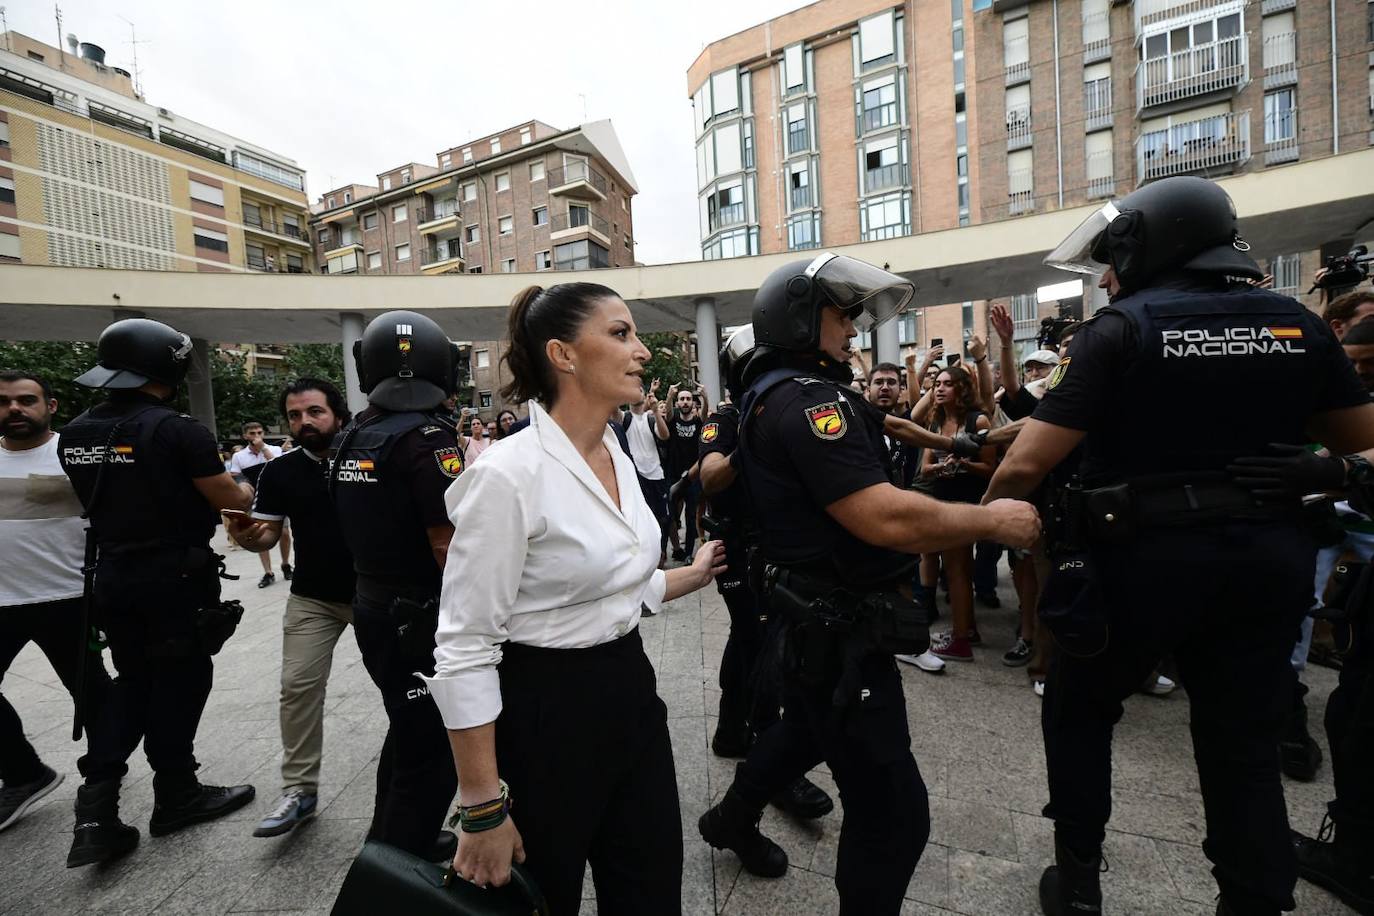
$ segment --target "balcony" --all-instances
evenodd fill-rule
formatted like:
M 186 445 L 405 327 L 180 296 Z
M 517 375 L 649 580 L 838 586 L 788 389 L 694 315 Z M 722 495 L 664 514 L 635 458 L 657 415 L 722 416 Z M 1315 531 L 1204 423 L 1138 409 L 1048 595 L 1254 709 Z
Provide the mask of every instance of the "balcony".
M 1027 108 L 1010 110 L 1006 112 L 1007 150 L 1011 151 L 1025 148 L 1031 146 L 1032 140 L 1031 111 Z
M 339 256 L 350 251 L 362 251 L 361 237 L 356 234 L 349 234 L 334 239 L 330 242 L 324 244 L 324 255 L 326 259 Z
M 1029 55 L 1029 41 L 1026 37 L 1004 41 L 1004 49 L 1005 85 L 1010 86 L 1029 81 L 1031 74 Z
M 575 208 L 568 212 L 551 214 L 550 223 L 550 240 L 562 240 L 580 234 L 595 234 L 608 244 L 610 243 L 610 226 L 606 219 L 584 208 Z
M 1233 112 L 1176 124 L 1166 129 L 1144 134 L 1136 142 L 1137 164 L 1137 182 L 1141 184 L 1159 178 L 1202 171 L 1212 173 L 1231 170 L 1250 159 L 1250 124 L 1248 111 Z
M 462 270 L 464 266 L 464 259 L 461 245 L 458 239 L 452 239 L 432 247 L 423 249 L 421 253 L 421 272 L 427 274 L 433 274 L 443 273 L 453 270 Z
M 1111 55 L 1111 43 L 1108 11 L 1088 14 L 1083 17 L 1082 32 L 1084 47 L 1084 65 L 1109 59 Z
M 1107 150 L 1089 154 L 1085 159 L 1086 182 L 1086 192 L 1089 199 L 1111 197 L 1115 190 L 1113 151 Z
M 1085 132 L 1091 132 L 1111 127 L 1113 123 L 1112 100 L 1112 79 L 1108 77 L 1084 83 L 1084 106 Z
M 607 179 L 586 162 L 574 161 L 560 167 L 547 170 L 547 179 L 550 194 L 559 194 L 577 198 L 606 200 L 609 186 Z
M 417 229 L 421 235 L 432 234 L 448 230 L 457 230 L 460 225 L 461 216 L 459 211 L 455 208 L 449 208 L 437 210 L 433 208 L 422 208 L 417 211 Z
M 306 240 L 298 223 L 283 223 L 280 227 L 280 234 L 301 241 Z
M 1143 61 L 1137 67 L 1138 110 L 1150 107 L 1214 93 L 1234 91 L 1248 82 L 1248 55 L 1246 35 L 1242 34 L 1190 48 L 1164 56 Z
M 1034 209 L 1033 190 L 1027 186 L 1031 180 L 1031 175 L 1029 171 L 1021 171 L 1009 174 L 1009 187 L 1018 189 L 1009 191 L 1008 215 L 1018 215 L 1030 212 Z
M 1273 112 L 1265 116 L 1264 131 L 1265 155 L 1265 166 L 1274 165 L 1295 161 L 1299 158 L 1299 148 L 1296 110 L 1290 108 Z
M 1225 5 L 1224 0 L 1136 0 L 1133 4 L 1136 37 L 1138 41 L 1150 27 L 1166 21 L 1180 18 L 1197 19 L 1209 18 L 1209 14 L 1215 15 L 1216 9 Z
M 897 107 L 895 102 L 889 102 L 874 107 L 862 109 L 860 116 L 861 132 L 870 132 L 897 124 Z
M 720 206 L 714 209 L 709 215 L 710 232 L 714 233 L 722 229 L 743 225 L 746 221 L 746 213 L 743 201 Z
M 1290 32 L 1270 36 L 1263 41 L 1262 56 L 1264 75 L 1264 89 L 1269 89 L 1296 84 L 1297 80 L 1296 53 L 1296 33 Z
M 811 189 L 809 185 L 808 186 L 794 187 L 790 189 L 790 208 L 793 210 L 799 210 L 811 208 L 813 206 L 812 201 Z
M 243 218 L 243 225 L 247 230 L 274 235 L 278 233 L 278 228 L 275 222 L 269 219 L 265 219 L 260 216 L 253 216 L 245 211 Z
M 787 143 L 788 155 L 802 153 L 810 150 L 810 141 L 807 123 L 803 121 L 789 126 Z
M 907 170 L 905 164 L 895 163 L 877 168 L 866 169 L 865 193 L 872 193 L 889 189 L 907 186 Z
M 280 268 L 276 264 L 275 258 L 263 255 L 256 255 L 250 252 L 246 256 L 246 265 L 249 270 L 263 272 L 279 272 Z

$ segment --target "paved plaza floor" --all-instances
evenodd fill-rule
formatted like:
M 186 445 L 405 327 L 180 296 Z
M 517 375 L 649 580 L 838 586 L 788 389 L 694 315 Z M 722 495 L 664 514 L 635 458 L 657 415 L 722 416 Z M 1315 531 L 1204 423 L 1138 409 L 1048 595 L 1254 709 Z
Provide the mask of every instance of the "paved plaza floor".
M 350 632 L 339 642 L 329 686 L 319 817 L 281 839 L 255 839 L 250 830 L 279 793 L 280 748 L 277 716 L 281 616 L 288 584 L 257 590 L 258 558 L 241 550 L 228 553 L 230 569 L 244 577 L 225 589 L 248 609 L 238 632 L 216 659 L 215 685 L 196 742 L 204 782 L 253 783 L 259 798 L 228 818 L 155 840 L 146 834 L 152 803 L 150 771 L 138 753 L 124 788 L 123 815 L 144 833 L 136 852 L 108 867 L 66 870 L 79 746 L 70 741 L 71 702 L 44 658 L 32 645 L 15 662 L 2 685 L 47 764 L 68 775 L 62 786 L 0 837 L 0 914 L 326 913 L 364 836 L 372 810 L 375 767 L 387 721 Z M 1052 826 L 1039 815 L 1047 799 L 1038 705 L 1023 670 L 1004 668 L 999 659 L 1012 640 L 1013 610 L 978 611 L 985 643 L 973 664 L 955 664 L 940 678 L 903 667 L 915 753 L 931 795 L 932 837 L 908 890 L 904 916 L 1039 914 L 1035 884 L 1052 855 Z M 840 812 L 815 823 L 797 824 L 769 809 L 762 827 L 787 849 L 792 868 L 780 881 L 743 875 L 733 854 L 714 852 L 698 839 L 695 821 L 728 785 L 735 763 L 714 758 L 707 746 L 715 724 L 717 668 L 729 620 L 714 588 L 675 602 L 641 628 L 670 715 L 685 838 L 684 911 L 691 914 L 829 914 L 838 910 L 833 882 Z M 1107 839 L 1106 913 L 1148 916 L 1212 916 L 1216 891 L 1200 847 L 1205 824 L 1187 729 L 1188 703 L 1181 691 L 1170 698 L 1134 697 L 1115 736 L 1114 813 Z M 1285 783 L 1293 825 L 1315 832 L 1331 790 L 1328 766 L 1314 784 Z M 1349 912 L 1328 894 L 1300 881 L 1297 911 L 1305 916 Z M 1335 682 L 1334 672 L 1316 667 L 1307 674 L 1315 723 Z M 823 768 L 811 776 L 834 794 L 834 784 Z M 1014 607 L 1004 568 L 1003 603 Z M 595 914 L 594 900 L 587 900 L 581 912 Z

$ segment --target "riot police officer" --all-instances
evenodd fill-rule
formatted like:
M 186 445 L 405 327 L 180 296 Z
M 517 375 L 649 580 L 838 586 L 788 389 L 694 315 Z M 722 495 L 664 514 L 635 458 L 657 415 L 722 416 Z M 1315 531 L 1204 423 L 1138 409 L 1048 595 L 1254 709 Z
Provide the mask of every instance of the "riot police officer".
M 457 838 L 440 830 L 457 785 L 444 724 L 418 673 L 432 674 L 441 570 L 453 532 L 444 504 L 444 492 L 464 466 L 455 430 L 438 415 L 453 384 L 458 350 L 431 319 L 412 311 L 386 312 L 371 321 L 354 347 L 362 386 L 370 404 L 340 433 L 331 469 L 331 491 L 342 530 L 354 559 L 357 581 L 353 608 L 355 632 L 367 671 L 381 693 L 389 725 L 378 767 L 376 805 L 369 837 L 430 859 L 452 858 Z
M 911 300 L 915 288 L 902 278 L 859 261 L 825 252 L 812 260 L 793 262 L 771 274 L 757 292 L 752 319 L 757 349 L 744 370 L 745 395 L 736 454 L 760 541 L 770 613 L 785 617 L 784 718 L 759 736 L 721 803 L 704 814 L 698 826 L 710 845 L 734 850 L 753 874 L 780 875 L 786 870 L 786 853 L 758 833 L 757 822 L 771 793 L 810 769 L 819 746 L 842 793 L 845 808 L 836 876 L 842 914 L 897 914 L 930 830 L 926 790 L 911 752 L 904 697 L 893 654 L 923 651 L 929 643 L 925 612 L 911 601 L 910 573 L 918 554 L 989 539 L 1026 546 L 1039 535 L 1038 517 L 1030 505 L 1006 500 L 986 507 L 941 503 L 891 484 L 882 413 L 849 389 L 851 344 L 857 324 L 892 318 Z
M 220 558 L 209 548 L 220 510 L 245 510 L 251 502 L 252 489 L 236 484 L 225 471 L 211 431 L 169 404 L 191 365 L 191 338 L 156 320 L 126 319 L 107 326 L 98 341 L 98 365 L 75 380 L 80 385 L 109 391 L 109 398 L 78 416 L 59 433 L 59 458 L 89 518 L 87 565 L 93 568 L 93 589 L 88 584 L 89 625 L 105 633 L 118 674 L 110 710 L 122 735 L 124 760 L 141 739 L 152 771 L 155 804 L 148 829 L 156 837 L 227 814 L 253 800 L 253 786 L 216 787 L 199 783 L 193 742 L 212 683 L 212 659 L 243 613 L 237 602 L 220 603 Z M 67 864 L 71 867 L 106 861 L 137 845 L 138 830 L 119 821 L 119 784 L 127 766 L 88 775 L 75 801 L 76 826 Z
M 1291 651 L 1297 628 L 1311 602 L 1315 544 L 1301 524 L 1299 499 L 1261 499 L 1233 481 L 1224 469 L 1238 456 L 1262 453 L 1269 442 L 1300 445 L 1316 438 L 1339 453 L 1374 447 L 1374 408 L 1327 326 L 1295 300 L 1231 279 L 1262 276 L 1238 233 L 1235 207 L 1221 187 L 1202 178 L 1178 177 L 1157 181 L 1102 207 L 1050 254 L 1045 263 L 1077 272 L 1099 273 L 1112 302 L 1079 329 L 1041 402 L 992 480 L 985 499 L 1025 495 L 1080 444 L 1079 478 L 1065 490 L 1065 535 L 1050 543 L 1051 569 L 1039 609 L 1060 647 L 1048 676 L 1042 719 L 1051 798 L 1045 814 L 1055 820 L 1055 861 L 1040 879 L 1040 902 L 1045 914 L 1100 913 L 1099 866 L 1111 799 L 1110 740 L 1123 703 L 1167 652 L 1176 659 L 1191 703 L 1191 727 L 1207 821 L 1205 848 L 1221 891 L 1218 913 L 1269 914 L 1292 908 L 1296 873 L 1275 749 L 1286 713 Z M 1185 413 L 1174 406 L 1179 396 L 1192 402 Z

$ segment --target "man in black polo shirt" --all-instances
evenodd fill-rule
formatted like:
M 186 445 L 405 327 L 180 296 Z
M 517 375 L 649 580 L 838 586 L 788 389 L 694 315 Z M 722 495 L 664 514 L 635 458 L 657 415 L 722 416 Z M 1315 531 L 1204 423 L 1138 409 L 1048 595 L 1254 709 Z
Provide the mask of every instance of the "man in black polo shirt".
M 269 837 L 284 834 L 315 813 L 321 760 L 325 692 L 336 642 L 353 617 L 354 573 L 352 557 L 341 533 L 327 490 L 328 450 L 336 433 L 351 417 L 338 388 L 326 381 L 304 378 L 293 383 L 282 393 L 281 410 L 299 447 L 263 467 L 250 518 L 229 517 L 229 532 L 240 545 L 257 552 L 270 551 L 280 538 L 287 518 L 296 532 L 297 562 L 283 621 L 280 722 L 283 745 L 283 794 L 254 831 L 254 836 Z

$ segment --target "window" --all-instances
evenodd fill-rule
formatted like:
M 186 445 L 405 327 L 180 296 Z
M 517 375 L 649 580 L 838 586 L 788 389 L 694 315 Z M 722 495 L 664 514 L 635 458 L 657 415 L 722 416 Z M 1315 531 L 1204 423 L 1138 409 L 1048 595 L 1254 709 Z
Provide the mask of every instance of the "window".
M 515 273 L 515 259 L 510 258 L 502 260 L 501 265 L 501 271 L 504 273 Z
M 246 260 L 249 267 L 260 270 L 264 270 L 268 269 L 265 253 L 263 247 L 259 245 L 245 244 L 245 250 Z
M 406 204 L 392 206 L 392 217 L 393 223 L 399 223 L 407 221 L 408 216 Z
M 304 175 L 299 172 L 236 150 L 234 154 L 234 166 L 238 169 L 269 181 L 300 191 L 304 191 Z
M 864 201 L 860 211 L 863 241 L 891 238 L 908 235 L 910 231 L 909 212 L 909 197 L 903 192 L 899 192 Z
M 1264 17 L 1262 21 L 1263 55 L 1263 65 L 1266 70 L 1294 66 L 1296 49 L 1294 15 L 1291 10 Z
M 498 222 L 498 229 L 501 236 L 509 235 L 513 233 L 513 217 L 509 215 L 499 217 Z
M 331 234 L 327 227 L 322 227 L 317 232 L 317 240 L 321 247 L 327 250 L 330 248 Z
M 1269 272 L 1274 278 L 1272 289 L 1276 292 L 1295 298 L 1299 293 L 1299 286 L 1301 282 L 1301 260 L 1298 254 L 1276 255 L 1270 263 Z
M 480 265 L 469 268 L 468 272 L 471 274 L 480 274 L 483 272 L 482 267 Z
M 362 218 L 362 226 L 364 230 L 373 230 L 377 228 L 378 222 L 378 216 L 375 211 L 364 214 Z
M 894 76 L 888 76 L 881 79 L 864 83 L 862 90 L 862 130 L 867 131 L 879 129 L 897 123 L 896 89 Z
M 1005 23 L 1003 27 L 1004 51 L 1004 67 L 1008 74 L 1029 76 L 1029 51 L 1028 18 L 1022 17 Z
M 1021 84 L 1005 88 L 1006 124 L 1009 138 L 1029 135 L 1031 115 L 1030 108 L 1030 84 Z
M 893 14 L 890 10 L 860 22 L 859 29 L 860 61 L 864 70 L 888 63 L 895 59 L 894 42 L 894 19 Z
M 304 273 L 303 259 L 299 255 L 289 254 L 286 257 L 288 273 Z
M 478 225 L 472 225 L 465 228 L 465 241 L 470 244 L 478 242 L 480 239 L 480 230 Z
M 521 145 L 528 145 L 532 140 L 532 133 L 531 128 L 526 127 L 520 129 L 520 141 Z
M 547 250 L 535 252 L 535 267 L 536 271 L 548 270 L 552 267 L 551 256 L 551 252 Z
M 13 179 L 0 177 L 0 203 L 5 203 L 14 204 L 16 200 L 14 180 Z
M 469 163 L 473 161 L 473 156 L 471 148 L 465 148 L 461 150 L 462 162 L 465 164 Z
M 5 147 L 10 145 L 10 134 L 8 121 L 0 121 L 0 147 Z
M 411 260 L 410 245 L 406 243 L 395 246 L 395 261 L 400 262 Z
M 450 153 L 443 153 L 440 159 L 440 167 L 445 169 L 450 167 L 451 165 L 452 158 Z
M 784 73 L 784 85 L 788 95 L 794 91 L 805 88 L 804 56 L 803 45 L 799 43 L 787 47 L 784 51 L 783 65 Z
M 548 210 L 546 206 L 542 206 L 532 209 L 532 225 L 537 226 L 542 226 L 548 224 Z
M 568 228 L 584 226 L 588 225 L 590 216 L 590 210 L 588 206 L 584 205 L 569 204 L 568 211 Z
M 367 269 L 370 271 L 380 270 L 382 266 L 381 252 L 369 252 L 367 255 Z
M 510 172 L 498 172 L 495 177 L 495 186 L 497 192 L 505 192 L 510 190 Z
M 792 210 L 806 209 L 813 206 L 809 177 L 809 167 L 807 163 L 789 166 L 789 203 Z
M 819 227 L 819 216 L 815 214 L 807 214 L 802 216 L 794 218 L 788 222 L 788 246 L 790 250 L 802 250 L 816 247 L 820 244 Z
M 738 110 L 740 106 L 739 95 L 739 81 L 736 67 L 712 75 L 710 83 L 713 102 L 712 109 L 712 115 L 720 115 Z
M 352 196 L 351 191 L 345 191 L 343 197 L 344 204 L 348 204 L 352 202 Z
M 630 235 L 626 234 L 623 237 L 623 243 L 626 251 L 633 253 L 633 243 Z
M 716 161 L 718 173 L 722 175 L 740 171 L 742 167 L 740 132 L 740 121 L 735 121 L 719 127 L 715 130 L 716 150 Z
M 475 350 L 475 367 L 479 369 L 489 368 L 490 364 L 490 357 L 489 350 L 485 349 Z
M 627 195 L 622 194 L 620 197 L 620 201 L 623 212 L 629 212 L 629 203 Z
M 42 62 L 44 61 L 44 55 L 35 51 L 29 50 L 27 53 L 28 58 L 35 61 Z
M 787 110 L 788 155 L 806 151 L 810 146 L 805 103 L 790 105 Z M 730 171 L 722 168 L 722 172 Z
M 491 408 L 493 404 L 491 391 L 481 391 L 479 394 L 479 404 L 481 408 Z M 477 268 L 474 272 L 480 273 L 480 268 Z
M 1112 106 L 1111 62 L 1100 62 L 1084 68 L 1084 110 L 1086 119 L 1100 118 L 1110 114 Z
M 494 155 L 501 153 L 501 141 L 498 136 L 490 141 L 490 146 L 491 154 Z
M 1265 144 L 1272 144 L 1295 140 L 1294 90 L 1290 88 L 1264 94 Z
M 607 249 L 592 241 L 584 239 L 558 246 L 553 249 L 555 268 L 559 270 L 577 270 L 609 267 L 609 253 Z
M 706 260 L 740 257 L 758 253 L 758 240 L 757 229 L 740 228 L 732 231 L 722 233 L 713 240 L 703 246 L 703 256 Z
M 327 198 L 326 206 L 331 209 L 336 206 L 335 198 L 332 195 Z
M 714 232 L 720 229 L 743 224 L 746 219 L 745 207 L 741 183 L 738 179 L 719 186 L 715 192 L 707 197 L 707 212 L 709 231 Z
M 1095 197 L 1109 196 L 1114 192 L 1113 133 L 1110 129 L 1086 135 L 1085 141 L 1085 175 L 1087 183 L 1087 193 L 1090 198 Z
M 901 186 L 905 183 L 898 142 L 898 138 L 890 136 L 880 140 L 867 142 L 864 149 L 865 189 L 866 193 Z
M 1109 0 L 1084 0 L 1082 7 L 1083 42 L 1086 50 L 1108 49 L 1110 45 Z
M 242 205 L 243 217 L 243 222 L 247 225 L 258 227 L 262 227 L 262 222 L 261 209 L 258 205 L 251 203 L 245 201 Z
M 466 202 L 477 201 L 477 183 L 469 182 L 462 185 L 463 199 Z
M 209 185 L 190 178 L 189 183 L 191 199 L 223 208 L 224 204 L 224 196 L 222 188 Z
M 1008 193 L 1010 201 L 1010 212 L 1014 214 L 1029 211 L 1032 205 L 1033 171 L 1033 152 L 1029 148 L 1010 152 L 1007 157 L 1008 177 Z
M 529 165 L 529 179 L 531 182 L 540 181 L 545 179 L 545 164 L 543 160 L 534 160 Z
M 297 239 L 301 238 L 301 232 L 298 220 L 295 216 L 287 215 L 282 215 L 282 229 L 284 234 Z
M 381 188 L 383 191 L 387 191 L 391 189 L 392 185 L 391 178 L 390 176 L 383 176 L 381 184 Z
M 228 236 L 224 233 L 197 227 L 193 227 L 194 243 L 196 247 L 228 253 Z
M 456 216 L 459 212 L 459 207 L 456 197 L 449 198 L 441 198 L 434 201 L 433 212 L 431 219 L 441 219 Z

